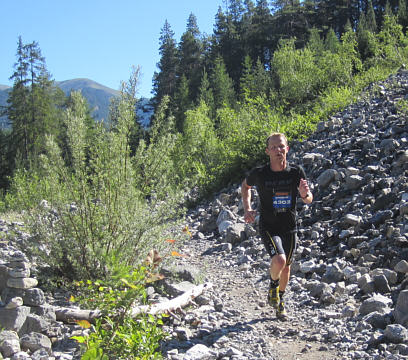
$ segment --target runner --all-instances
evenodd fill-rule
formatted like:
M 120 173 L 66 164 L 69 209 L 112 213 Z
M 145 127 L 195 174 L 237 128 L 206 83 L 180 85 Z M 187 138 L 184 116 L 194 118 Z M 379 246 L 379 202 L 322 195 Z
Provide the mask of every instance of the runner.
M 251 188 L 255 186 L 260 198 L 260 208 L 259 231 L 263 242 L 267 251 L 271 257 L 270 270 L 270 287 L 268 293 L 268 303 L 276 309 L 277 317 L 283 320 L 287 318 L 283 297 L 290 277 L 290 268 L 297 245 L 296 222 L 296 201 L 298 193 L 305 204 L 310 204 L 313 200 L 313 196 L 309 188 L 304 170 L 299 166 L 289 164 L 286 159 L 289 148 L 286 136 L 281 133 L 272 133 L 266 140 L 266 153 L 269 157 L 269 163 L 251 170 L 242 183 L 241 189 L 244 211 L 244 218 L 247 223 L 254 223 L 257 212 L 251 208 Z

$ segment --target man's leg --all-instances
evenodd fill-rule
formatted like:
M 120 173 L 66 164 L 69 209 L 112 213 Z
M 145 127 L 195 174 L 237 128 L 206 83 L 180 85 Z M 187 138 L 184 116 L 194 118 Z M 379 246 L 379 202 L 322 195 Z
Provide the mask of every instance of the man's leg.
M 285 269 L 287 261 L 281 238 L 278 236 L 271 236 L 267 229 L 262 226 L 262 223 L 260 223 L 260 231 L 262 240 L 269 255 L 271 256 L 271 260 L 269 272 L 270 276 L 270 286 L 268 292 L 268 304 L 277 309 L 280 303 L 279 290 L 279 286 L 282 273 L 285 273 Z M 286 288 L 287 280 L 283 280 L 284 282 L 284 288 Z M 284 278 L 287 275 L 283 274 Z
M 286 248 L 284 254 L 280 253 L 272 257 L 270 269 L 271 283 L 268 295 L 268 300 L 270 305 L 276 308 L 277 317 L 282 320 L 287 320 L 287 315 L 283 298 L 290 276 L 290 266 L 292 259 L 293 251 L 296 247 L 296 238 L 292 236 L 283 238 L 285 239 L 284 246 L 281 241 L 282 239 L 278 237 L 272 237 L 272 243 L 279 244 L 278 249 Z M 289 258 L 286 257 L 285 253 L 288 253 Z
M 279 279 L 279 283 L 280 291 L 284 292 L 289 281 L 290 275 L 290 265 L 285 265 L 281 272 L 281 274 Z
M 282 279 L 282 276 L 286 278 L 286 273 L 285 269 L 286 265 L 286 258 L 285 254 L 277 254 L 272 257 L 270 267 L 270 276 L 271 280 L 270 287 L 268 294 L 268 301 L 271 306 L 278 308 L 280 302 L 280 298 L 279 293 L 282 280 L 287 281 L 283 284 L 285 288 L 288 280 Z
M 279 281 L 279 285 L 281 285 L 281 281 L 278 280 L 283 280 L 282 277 L 286 271 L 285 272 L 286 262 L 286 258 L 285 254 L 277 254 L 272 257 L 270 267 L 270 275 L 272 280 L 277 280 Z M 285 284 L 285 288 L 286 286 L 288 281 L 288 277 Z M 285 277 L 287 276 L 286 274 Z

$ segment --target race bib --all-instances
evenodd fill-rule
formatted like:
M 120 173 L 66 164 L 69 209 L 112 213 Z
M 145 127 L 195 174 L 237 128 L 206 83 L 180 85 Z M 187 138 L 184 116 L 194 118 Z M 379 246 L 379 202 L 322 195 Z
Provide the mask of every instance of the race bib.
M 288 192 L 276 192 L 273 198 L 273 207 L 278 210 L 283 211 L 287 210 L 287 209 L 291 208 L 292 201 L 292 197 L 290 193 Z

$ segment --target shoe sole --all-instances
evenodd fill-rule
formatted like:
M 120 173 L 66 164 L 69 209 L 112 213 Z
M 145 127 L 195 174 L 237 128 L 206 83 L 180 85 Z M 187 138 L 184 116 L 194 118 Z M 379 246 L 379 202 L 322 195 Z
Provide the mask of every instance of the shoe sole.
M 277 312 L 276 316 L 278 320 L 283 321 L 288 321 L 289 319 L 288 315 L 284 314 L 278 314 Z

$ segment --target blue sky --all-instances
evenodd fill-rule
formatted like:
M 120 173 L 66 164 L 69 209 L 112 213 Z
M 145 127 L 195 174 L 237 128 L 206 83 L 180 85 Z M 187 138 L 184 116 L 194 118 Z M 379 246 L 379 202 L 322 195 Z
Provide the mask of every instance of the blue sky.
M 119 89 L 120 82 L 129 78 L 132 66 L 140 66 L 142 75 L 139 88 L 139 96 L 151 97 L 152 74 L 157 70 L 156 64 L 159 60 L 159 41 L 160 33 L 166 18 L 175 34 L 174 38 L 178 42 L 186 27 L 188 16 L 192 13 L 196 16 L 199 29 L 203 33 L 212 34 L 218 7 L 223 5 L 223 0 L 58 0 L 0 0 L 1 27 L 0 42 L 0 84 L 13 86 L 8 77 L 12 76 L 16 55 L 18 36 L 22 36 L 23 43 L 37 41 L 45 59 L 47 68 L 53 79 L 60 81 L 78 78 L 87 78 L 114 89 Z

